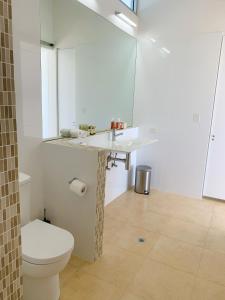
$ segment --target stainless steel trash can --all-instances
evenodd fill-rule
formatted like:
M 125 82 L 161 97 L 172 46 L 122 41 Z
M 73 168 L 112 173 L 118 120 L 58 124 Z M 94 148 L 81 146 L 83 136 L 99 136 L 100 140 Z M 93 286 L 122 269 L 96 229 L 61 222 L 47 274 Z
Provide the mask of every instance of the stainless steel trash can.
M 135 187 L 135 192 L 141 194 L 149 195 L 150 193 L 151 176 L 152 168 L 149 166 L 143 165 L 139 165 L 141 166 L 137 166 L 136 170 Z

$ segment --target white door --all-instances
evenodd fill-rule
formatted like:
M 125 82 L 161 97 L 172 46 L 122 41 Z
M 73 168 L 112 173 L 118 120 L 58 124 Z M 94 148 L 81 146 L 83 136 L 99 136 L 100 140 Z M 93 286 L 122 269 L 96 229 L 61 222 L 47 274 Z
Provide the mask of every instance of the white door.
M 225 39 L 223 39 L 223 44 L 221 53 L 221 57 L 219 70 L 217 86 L 213 116 L 211 133 L 210 140 L 208 157 L 206 169 L 205 181 L 203 195 L 209 197 L 225 200 Z

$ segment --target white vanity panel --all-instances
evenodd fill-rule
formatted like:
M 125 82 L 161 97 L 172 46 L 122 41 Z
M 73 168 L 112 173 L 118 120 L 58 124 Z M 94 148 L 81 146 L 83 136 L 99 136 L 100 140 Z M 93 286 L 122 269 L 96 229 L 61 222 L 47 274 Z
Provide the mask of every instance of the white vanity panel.
M 42 148 L 44 176 L 44 188 L 45 206 L 47 210 L 47 216 L 51 221 L 54 224 L 71 232 L 74 236 L 75 242 L 74 254 L 88 261 L 93 261 L 95 253 L 95 236 L 96 214 L 96 200 L 97 180 L 98 158 L 98 151 L 90 150 L 86 150 L 65 146 L 59 144 L 43 143 Z M 88 193 L 83 197 L 79 197 L 71 191 L 70 192 L 69 183 L 74 177 L 78 178 L 88 185 Z

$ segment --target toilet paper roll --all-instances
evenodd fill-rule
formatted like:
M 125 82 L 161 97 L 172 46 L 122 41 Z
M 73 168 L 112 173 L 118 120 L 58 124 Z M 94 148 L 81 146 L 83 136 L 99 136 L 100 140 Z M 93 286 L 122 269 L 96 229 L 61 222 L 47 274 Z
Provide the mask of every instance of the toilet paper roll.
M 77 195 L 81 197 L 85 195 L 87 191 L 87 185 L 79 180 L 78 179 L 74 179 L 70 185 L 70 190 L 76 194 Z

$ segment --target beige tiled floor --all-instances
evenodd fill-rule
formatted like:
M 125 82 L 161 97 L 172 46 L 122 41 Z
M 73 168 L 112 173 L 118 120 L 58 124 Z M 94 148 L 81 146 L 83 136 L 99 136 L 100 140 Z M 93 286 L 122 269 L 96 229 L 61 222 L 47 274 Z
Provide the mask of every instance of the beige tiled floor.
M 92 264 L 73 257 L 65 270 L 61 274 L 61 300 L 225 300 L 225 203 L 211 200 L 200 200 L 152 191 L 151 196 L 138 195 L 133 192 L 126 193 L 106 207 L 105 214 L 104 247 L 104 255 L 100 260 Z M 145 243 L 139 243 L 139 238 L 145 239 Z

